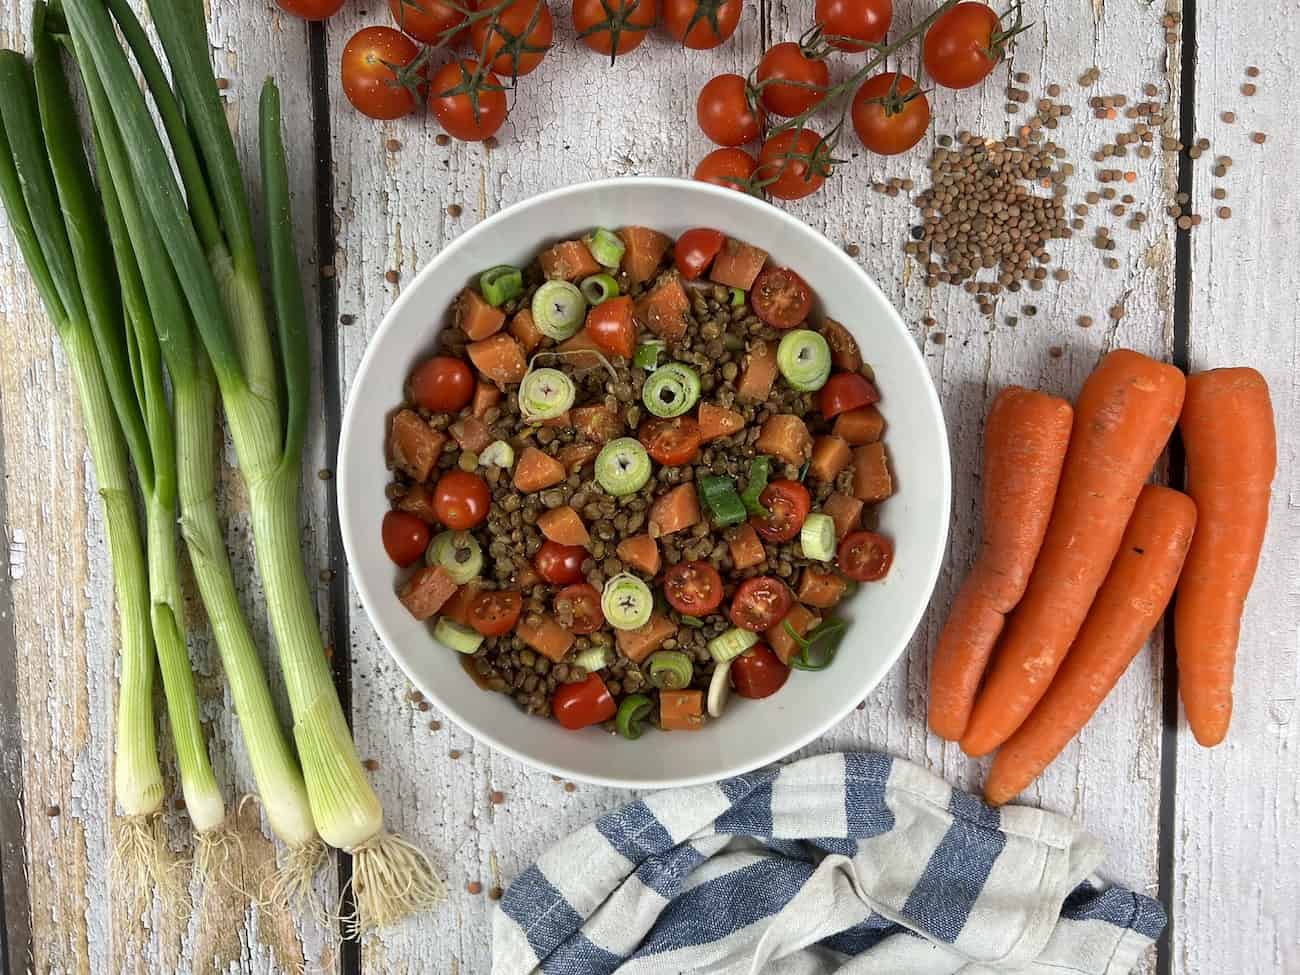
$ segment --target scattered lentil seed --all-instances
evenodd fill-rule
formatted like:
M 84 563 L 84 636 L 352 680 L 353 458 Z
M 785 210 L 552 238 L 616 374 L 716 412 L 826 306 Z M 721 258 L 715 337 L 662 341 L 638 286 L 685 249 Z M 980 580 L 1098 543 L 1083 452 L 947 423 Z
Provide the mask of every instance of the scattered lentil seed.
M 937 345 L 941 345 L 945 343 L 946 339 L 945 333 L 939 332 L 935 332 L 930 336 L 931 342 Z
M 1227 191 L 1222 187 L 1217 187 L 1212 190 L 1212 196 L 1218 200 L 1224 200 L 1227 196 Z
M 466 886 L 466 891 L 472 895 L 479 895 L 482 891 L 482 884 L 478 881 L 471 881 Z
M 435 137 L 435 141 L 438 146 L 448 146 L 451 140 L 449 136 L 444 133 L 440 133 Z
M 56 804 L 49 804 L 46 809 L 46 815 L 51 818 L 58 817 L 61 812 L 60 806 Z
M 1257 86 L 1251 83 L 1244 83 L 1241 87 L 1242 94 L 1248 97 L 1254 96 L 1257 91 Z
M 499 146 L 499 142 L 495 136 L 490 136 L 482 142 L 485 150 L 490 151 L 495 149 Z
M 228 78 L 222 77 L 218 77 L 215 82 L 216 86 L 219 90 L 227 90 L 230 86 L 230 82 Z
M 320 275 L 325 278 L 333 278 L 336 273 L 336 269 L 334 265 L 330 264 L 321 265 L 320 271 Z
M 493 790 L 490 795 L 490 800 L 493 804 L 498 805 L 503 804 L 505 800 L 505 796 L 503 792 L 498 790 Z
M 396 152 L 400 150 L 403 144 L 399 140 L 389 138 L 391 139 L 386 140 L 385 145 L 386 150 L 390 152 Z
M 1113 320 L 1118 321 L 1124 317 L 1125 311 L 1124 307 L 1121 305 L 1114 305 L 1109 311 L 1109 315 Z
M 1177 221 L 1177 226 L 1183 230 L 1189 230 L 1193 225 L 1191 217 L 1185 215 L 1179 217 Z
M 442 726 L 440 721 L 436 719 L 430 719 L 428 726 L 431 731 L 436 731 L 440 730 Z
M 1081 315 L 1078 319 L 1078 325 L 1083 328 L 1090 328 L 1093 324 L 1093 320 L 1091 316 L 1085 315 Z
M 1224 178 L 1227 174 L 1227 170 L 1225 166 L 1221 165 L 1214 166 L 1213 173 L 1216 178 Z
M 1247 67 L 1245 72 L 1248 77 L 1258 77 L 1260 73 L 1260 69 L 1257 67 L 1252 65 Z
M 1190 195 L 1185 192 L 1180 192 L 1176 194 L 1175 199 L 1177 203 L 1185 205 L 1190 201 Z
M 1255 132 L 1252 137 L 1253 142 L 1257 144 L 1265 144 L 1267 137 L 1266 133 L 1261 132 Z
M 1062 358 L 1064 351 L 1061 346 L 1051 346 L 1048 351 L 1049 355 L 1054 358 Z
M 447 206 L 446 211 L 448 215 L 453 218 L 459 218 L 463 212 L 463 208 L 458 204 L 454 203 Z
M 1226 220 L 1230 218 L 1232 214 L 1231 208 L 1227 206 L 1223 206 L 1218 209 L 1217 213 L 1220 218 Z
M 391 269 L 386 271 L 384 276 L 386 281 L 389 283 L 395 283 L 399 282 L 400 278 L 399 272 L 393 269 Z
M 564 785 L 564 791 L 571 793 L 576 790 L 576 785 L 572 782 L 566 782 Z
M 355 324 L 356 320 L 356 316 L 351 314 L 346 313 L 341 315 L 339 320 L 341 325 L 348 326 Z
M 1226 111 L 1222 113 L 1221 118 L 1224 123 L 1233 124 L 1236 119 L 1235 113 L 1231 111 Z
M 503 889 L 499 886 L 493 886 L 489 891 L 489 898 L 494 901 L 497 901 L 501 899 L 503 895 Z
M 454 749 L 449 751 L 449 758 L 453 760 L 457 760 L 461 757 L 462 753 L 460 750 Z
M 363 762 L 363 766 L 370 771 L 376 771 L 379 767 L 379 763 L 377 759 L 372 758 L 368 758 Z
M 1014 79 L 1017 83 L 1024 84 L 1030 82 L 1030 75 L 1026 72 L 1021 71 L 1014 74 Z
M 845 246 L 845 251 L 848 256 L 855 257 L 860 254 L 860 246 L 854 243 L 851 243 Z

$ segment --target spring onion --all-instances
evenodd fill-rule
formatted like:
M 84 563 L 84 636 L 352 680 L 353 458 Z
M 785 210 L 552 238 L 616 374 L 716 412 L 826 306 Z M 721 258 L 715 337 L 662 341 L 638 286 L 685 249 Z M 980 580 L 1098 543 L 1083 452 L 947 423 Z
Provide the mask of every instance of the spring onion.
M 636 349 L 632 365 L 650 372 L 656 371 L 660 354 L 666 350 L 666 343 L 657 339 L 652 339 L 639 344 Z
M 518 389 L 518 401 L 521 415 L 526 422 L 533 422 L 558 417 L 573 406 L 576 398 L 576 387 L 569 376 L 557 369 L 544 367 L 527 372 Z
M 706 625 L 704 621 L 698 617 L 686 615 L 679 615 L 680 622 L 684 625 L 693 628 L 702 628 Z
M 832 560 L 835 556 L 836 532 L 833 517 L 823 513 L 812 513 L 807 516 L 800 531 L 800 545 L 803 553 L 807 558 L 825 562 Z
M 800 648 L 800 652 L 789 660 L 789 666 L 795 669 L 809 671 L 824 671 L 832 662 L 848 626 L 844 619 L 833 618 L 824 621 L 808 633 L 802 636 L 798 634 L 788 620 L 783 622 L 786 631 Z
M 479 455 L 479 462 L 485 466 L 502 468 L 508 470 L 514 465 L 515 453 L 511 445 L 503 440 L 497 440 L 489 444 Z
M 617 281 L 610 275 L 606 273 L 589 276 L 580 283 L 580 291 L 590 306 L 596 306 L 619 295 L 620 291 Z
M 630 740 L 635 740 L 640 738 L 643 732 L 643 721 L 648 718 L 653 708 L 653 703 L 648 696 L 640 694 L 633 694 L 623 699 L 615 716 L 615 722 L 617 731 L 621 736 Z
M 479 281 L 480 291 L 489 305 L 498 307 L 522 294 L 524 289 L 523 275 L 520 269 L 509 265 L 499 265 L 481 273 Z
M 657 417 L 670 418 L 683 415 L 695 406 L 699 399 L 701 391 L 701 382 L 698 372 L 691 367 L 675 361 L 655 370 L 645 381 L 642 391 L 643 402 L 650 413 Z
M 620 573 L 607 581 L 602 592 L 601 607 L 607 621 L 616 629 L 625 630 L 637 629 L 649 622 L 654 606 L 654 597 L 645 582 L 628 573 Z
M 785 334 L 779 344 L 777 352 L 777 364 L 782 375 L 791 386 L 802 393 L 816 391 L 826 384 L 830 374 L 832 362 L 830 347 L 825 338 L 819 333 L 808 329 L 796 329 Z
M 438 618 L 433 631 L 434 639 L 456 652 L 465 655 L 473 655 L 483 643 L 484 637 L 473 629 L 444 616 Z
M 731 307 L 741 307 L 745 304 L 747 296 L 745 291 L 737 287 L 730 288 L 730 303 Z
M 596 458 L 595 475 L 598 482 L 605 491 L 614 496 L 628 495 L 640 490 L 648 481 L 652 472 L 652 464 L 644 446 L 635 438 L 626 437 L 613 440 L 604 446 Z
M 721 527 L 738 524 L 746 519 L 747 511 L 737 491 L 732 478 L 719 475 L 706 475 L 699 480 L 699 494 L 715 525 Z
M 761 503 L 759 499 L 762 493 L 766 489 L 771 471 L 771 458 L 763 454 L 754 458 L 751 462 L 748 477 L 745 488 L 741 494 L 741 500 L 748 512 L 761 517 L 770 514 Z
M 591 673 L 607 668 L 611 662 L 611 655 L 608 647 L 602 644 L 598 644 L 587 648 L 576 654 L 573 663 Z
M 733 627 L 708 642 L 707 647 L 710 654 L 717 663 L 725 663 L 737 657 L 758 643 L 758 634 L 750 631 Z
M 433 538 L 426 551 L 426 563 L 430 566 L 442 566 L 459 586 L 467 583 L 481 574 L 484 562 L 481 546 L 471 533 L 464 531 L 443 531 Z
M 614 233 L 604 228 L 597 228 L 591 235 L 583 238 L 594 259 L 604 267 L 616 269 L 620 266 L 626 248 L 622 240 Z
M 556 280 L 543 283 L 534 294 L 531 305 L 531 310 L 536 326 L 544 335 L 558 341 L 566 339 L 575 334 L 583 323 L 586 311 L 586 300 L 578 287 L 567 281 Z
M 731 693 L 729 674 L 732 664 L 730 660 L 716 665 L 711 677 L 707 695 L 707 711 L 710 716 L 716 718 L 720 717 L 724 710 Z
M 647 666 L 651 683 L 661 689 L 677 690 L 689 687 L 693 674 L 693 666 L 691 658 L 680 650 L 660 650 L 652 653 L 647 662 Z

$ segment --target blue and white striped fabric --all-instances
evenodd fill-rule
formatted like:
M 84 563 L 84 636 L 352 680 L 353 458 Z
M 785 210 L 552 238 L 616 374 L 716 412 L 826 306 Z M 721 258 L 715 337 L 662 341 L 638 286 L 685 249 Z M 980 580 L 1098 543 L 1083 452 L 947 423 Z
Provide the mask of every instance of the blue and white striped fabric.
M 831 972 L 880 975 L 1017 972 L 1115 974 L 1129 972 L 1165 926 L 1160 904 L 1126 889 L 1102 886 L 1091 874 L 1103 858 L 1100 843 L 1059 815 L 1024 807 L 991 808 L 915 765 L 874 752 L 824 755 L 708 785 L 654 793 L 603 816 L 553 847 L 514 881 L 498 905 L 493 928 L 494 975 L 572 975 L 708 973 L 714 975 L 820 975 Z

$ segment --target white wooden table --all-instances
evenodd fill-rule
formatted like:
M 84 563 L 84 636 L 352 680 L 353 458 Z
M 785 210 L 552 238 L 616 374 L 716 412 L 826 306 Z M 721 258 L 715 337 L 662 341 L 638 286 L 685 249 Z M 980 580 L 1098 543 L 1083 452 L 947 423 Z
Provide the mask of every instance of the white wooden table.
M 430 117 L 376 124 L 351 110 L 336 81 L 340 49 L 360 25 L 388 22 L 383 0 L 354 0 L 328 25 L 309 28 L 262 0 L 210 0 L 214 54 L 245 159 L 254 160 L 256 89 L 273 72 L 284 89 L 304 270 L 319 317 L 316 418 L 304 488 L 305 550 L 357 734 L 391 824 L 431 851 L 447 873 L 451 901 L 436 912 L 354 946 L 301 918 L 269 917 L 238 898 L 209 896 L 195 916 L 129 919 L 115 897 L 108 870 L 115 629 L 103 526 L 70 377 L 5 225 L 0 225 L 0 847 L 4 940 L 9 972 L 292 971 L 302 963 L 328 972 L 477 973 L 489 970 L 490 889 L 505 884 L 551 842 L 628 797 L 614 790 L 562 783 L 494 753 L 416 702 L 362 613 L 339 554 L 328 475 L 341 406 L 367 340 L 402 287 L 444 244 L 485 216 L 538 191 L 594 177 L 636 173 L 685 175 L 709 147 L 693 123 L 695 92 L 716 72 L 749 70 L 766 42 L 796 38 L 810 20 L 811 0 L 748 0 L 739 34 L 717 52 L 683 52 L 659 35 L 613 69 L 574 40 L 566 0 L 554 0 L 558 46 L 521 86 L 497 148 L 439 143 Z M 1196 747 L 1179 713 L 1167 649 L 1158 633 L 1092 722 L 1025 798 L 1076 817 L 1106 842 L 1108 875 L 1163 899 L 1173 923 L 1145 970 L 1180 974 L 1300 972 L 1300 716 L 1297 711 L 1300 550 L 1300 426 L 1300 286 L 1294 79 L 1300 72 L 1300 23 L 1285 5 L 1156 4 L 1134 0 L 1025 0 L 1028 30 L 1014 60 L 1034 98 L 1056 82 L 1077 111 L 1055 134 L 1079 170 L 1070 199 L 1094 187 L 1091 154 L 1115 129 L 1086 110 L 1090 95 L 1124 93 L 1132 103 L 1153 82 L 1167 113 L 1166 134 L 1210 137 L 1213 147 L 1197 162 L 1172 152 L 1125 161 L 1140 174 L 1132 190 L 1151 218 L 1139 232 L 1116 229 L 1118 270 L 1105 270 L 1087 231 L 1053 248 L 1074 274 L 1066 285 L 1009 297 L 988 320 L 960 289 L 928 290 L 901 251 L 916 212 L 906 200 L 868 192 L 873 179 L 910 176 L 922 187 L 930 139 L 903 159 L 853 158 L 822 194 L 788 208 L 858 256 L 911 324 L 944 400 L 954 455 L 955 496 L 950 558 L 926 619 L 904 658 L 864 705 L 810 749 L 877 748 L 907 757 L 972 788 L 983 768 L 926 733 L 924 717 L 929 652 L 952 592 L 974 552 L 981 415 L 996 389 L 1013 381 L 1072 396 L 1101 353 L 1122 344 L 1194 369 L 1247 362 L 1271 381 L 1282 443 L 1271 530 L 1243 633 L 1236 713 L 1229 742 L 1213 752 Z M 232 795 L 253 785 L 221 674 L 200 626 L 193 646 L 218 775 Z M 935 133 L 1005 133 L 1005 68 L 984 88 L 934 96 Z M 226 476 L 226 517 L 252 620 L 266 646 L 237 476 Z M 24 46 L 29 2 L 0 6 L 0 43 Z M 1205 222 L 1181 235 L 1164 212 L 1181 189 Z M 241 822 L 254 856 L 273 854 L 254 809 Z M 929 0 L 896 0 L 896 24 L 919 20 Z M 1214 217 L 1214 185 L 1228 188 L 1231 220 Z M 348 863 L 320 880 L 321 896 L 332 898 Z M 1261 68 L 1254 98 L 1240 93 L 1248 64 Z M 1237 160 L 1226 180 L 1212 178 L 1213 155 Z M 1094 63 L 1104 72 L 1098 85 L 1081 90 L 1076 79 Z M 1127 314 L 1115 323 L 1106 310 L 1122 300 Z

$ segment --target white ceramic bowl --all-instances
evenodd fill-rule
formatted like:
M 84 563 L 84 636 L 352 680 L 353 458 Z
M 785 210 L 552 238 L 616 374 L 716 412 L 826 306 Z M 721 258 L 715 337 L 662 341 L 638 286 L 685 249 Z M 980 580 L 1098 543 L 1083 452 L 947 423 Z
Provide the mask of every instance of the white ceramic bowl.
M 945 548 L 950 506 L 950 458 L 941 407 L 916 342 L 874 282 L 834 244 L 782 210 L 737 192 L 692 181 L 662 178 L 621 178 L 578 185 L 538 195 L 490 217 L 455 240 L 421 271 L 391 309 L 367 349 L 348 396 L 337 465 L 341 528 L 350 570 L 370 621 L 396 661 L 426 696 L 464 729 L 506 754 L 560 776 L 619 787 L 654 788 L 698 783 L 737 774 L 776 760 L 812 741 L 851 711 L 874 688 L 906 648 L 930 597 Z M 674 236 L 693 226 L 713 227 L 767 250 L 775 262 L 792 267 L 808 281 L 825 313 L 849 326 L 877 377 L 897 494 L 881 506 L 881 531 L 895 538 L 896 560 L 886 580 L 862 586 L 839 610 L 851 623 L 832 668 L 818 673 L 795 672 L 780 693 L 760 702 L 733 697 L 724 715 L 695 734 L 650 731 L 633 743 L 595 729 L 573 732 L 519 710 L 508 696 L 479 690 L 463 670 L 460 656 L 433 641 L 429 624 L 414 621 L 395 596 L 398 574 L 379 541 L 389 475 L 385 463 L 386 418 L 402 399 L 404 381 L 413 364 L 432 352 L 455 296 L 485 268 L 506 262 L 525 266 L 547 242 L 576 237 L 597 226 L 647 225 Z

